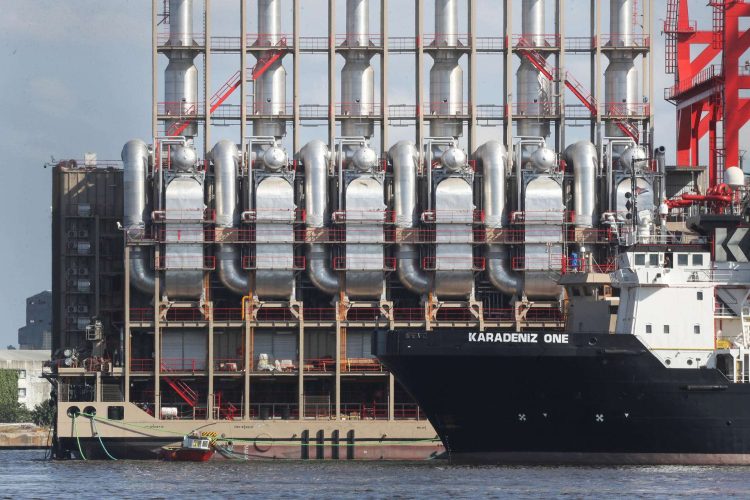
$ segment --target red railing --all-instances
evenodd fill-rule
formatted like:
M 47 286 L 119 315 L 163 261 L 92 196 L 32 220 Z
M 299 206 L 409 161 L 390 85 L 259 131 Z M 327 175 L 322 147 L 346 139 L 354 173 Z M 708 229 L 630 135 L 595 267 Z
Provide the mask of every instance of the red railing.
M 651 40 L 649 35 L 640 33 L 638 34 L 620 34 L 615 33 L 611 34 L 602 34 L 600 38 L 600 45 L 604 48 L 610 47 L 627 48 L 648 48 L 651 44 Z
M 154 359 L 150 358 L 132 358 L 131 361 L 131 372 L 153 372 L 155 364 L 154 363 Z
M 422 213 L 421 218 L 422 222 L 429 223 L 458 223 L 473 224 L 483 223 L 485 219 L 485 215 L 483 210 L 427 210 Z
M 306 267 L 306 260 L 304 256 L 265 255 L 261 256 L 247 256 L 243 257 L 242 262 L 243 269 L 256 270 L 304 270 Z
M 176 118 L 180 118 L 193 117 L 204 114 L 205 110 L 204 106 L 202 102 L 174 101 L 157 102 L 157 111 L 159 115 L 164 115 Z
M 426 257 L 422 259 L 422 265 L 423 269 L 431 271 L 461 271 L 466 270 L 477 271 L 481 271 L 485 269 L 485 257 L 470 257 Z
M 214 308 L 213 311 L 213 317 L 214 321 L 226 322 L 229 321 L 242 321 L 242 308 Z
M 395 222 L 395 212 L 391 210 L 339 210 L 332 213 L 332 221 L 335 223 L 361 223 L 365 224 L 382 223 L 391 223 Z
M 514 34 L 512 37 L 512 43 L 514 47 L 521 47 L 538 49 L 551 48 L 560 48 L 561 35 L 557 34 Z
M 543 101 L 537 102 L 515 102 L 512 107 L 514 115 L 521 116 L 556 116 L 561 114 L 561 106 L 559 102 Z
M 205 314 L 203 309 L 199 308 L 194 308 L 174 307 L 167 310 L 165 316 L 165 320 L 168 322 L 172 321 L 175 322 L 194 322 L 207 321 L 207 317 Z
M 194 41 L 196 45 L 192 46 L 173 46 L 178 49 L 183 48 L 194 48 L 199 47 L 205 45 L 205 33 L 199 32 L 173 33 L 169 32 L 161 32 L 157 34 L 157 44 L 160 46 L 165 46 L 169 41 L 172 36 L 181 37 L 186 36 L 190 38 Z
M 339 271 L 374 271 L 378 270 L 387 271 L 394 271 L 396 267 L 396 259 L 392 257 L 369 257 L 349 256 L 333 257 L 333 269 Z
M 650 104 L 646 103 L 603 103 L 603 114 L 608 117 L 627 116 L 645 116 L 650 114 Z
M 469 103 L 463 102 L 445 102 L 439 101 L 437 102 L 425 102 L 424 105 L 425 115 L 449 116 L 469 116 Z
M 617 263 L 615 259 L 609 259 L 606 263 L 600 264 L 578 257 L 563 257 L 561 270 L 564 274 L 580 272 L 601 273 L 608 274 L 617 270 Z
M 319 359 L 305 359 L 303 364 L 304 372 L 334 372 L 336 364 L 335 360 L 331 358 L 321 358 Z
M 204 222 L 209 223 L 215 221 L 215 210 L 211 209 L 172 209 L 168 210 L 160 210 L 152 212 L 152 217 L 155 222 Z
M 452 34 L 437 33 L 433 34 L 424 34 L 423 36 L 424 48 L 434 47 L 443 48 L 466 47 L 469 47 L 471 38 L 471 34 Z
M 381 372 L 385 371 L 384 366 L 375 358 L 347 358 L 343 364 L 342 371 L 347 372 Z
M 520 271 L 532 271 L 561 270 L 563 267 L 563 260 L 564 256 L 560 254 L 549 254 L 551 255 L 539 256 L 521 256 L 513 257 L 511 261 L 512 269 Z
M 161 358 L 161 371 L 169 373 L 170 372 L 192 372 L 205 370 L 205 359 L 187 358 Z
M 518 224 L 538 222 L 545 223 L 566 223 L 571 221 L 571 212 L 564 210 L 546 210 L 544 211 L 515 211 L 510 213 L 510 220 L 512 224 Z
M 243 222 L 260 222 L 258 223 L 271 222 L 304 223 L 306 219 L 306 213 L 305 209 L 270 208 L 268 209 L 259 209 L 243 212 L 242 217 Z
M 214 270 L 216 267 L 215 256 L 200 256 L 178 255 L 160 255 L 155 260 L 155 269 L 160 270 Z
M 154 320 L 154 308 L 130 308 L 130 322 L 150 322 Z
M 305 321 L 330 321 L 336 319 L 336 308 L 304 308 L 303 313 Z

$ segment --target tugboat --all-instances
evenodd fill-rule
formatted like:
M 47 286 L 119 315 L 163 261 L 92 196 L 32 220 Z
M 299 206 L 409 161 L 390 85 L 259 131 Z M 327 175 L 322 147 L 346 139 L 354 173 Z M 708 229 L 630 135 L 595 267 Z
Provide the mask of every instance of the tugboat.
M 215 455 L 215 450 L 213 445 L 208 437 L 202 436 L 196 432 L 184 436 L 181 447 L 166 446 L 162 448 L 162 459 L 169 461 L 205 462 L 211 459 Z

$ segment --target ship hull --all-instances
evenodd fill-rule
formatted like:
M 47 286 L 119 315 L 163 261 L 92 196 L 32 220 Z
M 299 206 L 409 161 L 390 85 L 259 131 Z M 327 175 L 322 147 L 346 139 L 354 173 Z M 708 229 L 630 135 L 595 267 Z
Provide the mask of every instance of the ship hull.
M 452 330 L 426 333 L 414 332 L 381 332 L 388 337 L 378 343 L 378 357 L 392 371 L 425 411 L 442 440 L 451 459 L 461 462 L 482 463 L 617 464 L 749 464 L 750 456 L 750 384 L 731 384 L 721 372 L 711 369 L 668 369 L 632 335 L 535 334 L 501 335 Z

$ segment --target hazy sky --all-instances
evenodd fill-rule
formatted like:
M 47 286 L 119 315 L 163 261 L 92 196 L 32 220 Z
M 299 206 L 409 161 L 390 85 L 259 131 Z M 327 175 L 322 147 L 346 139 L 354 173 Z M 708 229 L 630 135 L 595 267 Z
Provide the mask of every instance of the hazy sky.
M 85 151 L 97 152 L 100 159 L 118 159 L 124 142 L 136 136 L 147 140 L 150 133 L 151 76 L 150 45 L 150 0 L 0 0 L 0 154 L 3 176 L 1 189 L 3 242 L 0 253 L 4 271 L 0 291 L 0 347 L 17 343 L 17 329 L 25 323 L 25 298 L 51 286 L 50 227 L 51 171 L 42 166 L 52 158 L 82 158 Z M 656 0 L 656 21 L 654 46 L 658 142 L 673 150 L 674 114 L 672 106 L 661 101 L 662 88 L 671 84 L 671 77 L 664 76 L 663 37 L 659 35 L 664 1 Z M 313 104 L 326 103 L 325 56 L 310 56 L 302 63 L 303 81 L 301 102 Z M 391 103 L 413 103 L 413 56 L 393 56 L 389 89 Z M 500 56 L 481 56 L 478 103 L 500 103 L 502 70 Z M 213 35 L 232 35 L 237 28 L 238 0 L 214 0 Z M 326 33 L 325 0 L 303 0 L 303 35 L 322 35 Z M 501 1 L 479 0 L 480 11 L 478 36 L 499 36 L 501 23 Z M 410 36 L 413 25 L 413 2 L 391 1 L 391 36 Z M 215 56 L 212 84 L 215 89 L 237 70 L 237 57 Z M 570 33 L 586 28 L 575 13 L 588 10 L 588 0 L 567 0 L 566 26 Z M 212 140 L 239 137 L 235 127 L 214 128 Z M 304 140 L 327 137 L 325 128 L 306 128 Z M 413 137 L 410 128 L 392 128 L 392 142 L 402 137 Z M 482 128 L 481 140 L 498 137 L 499 129 Z M 428 20 L 424 31 L 431 32 L 431 0 L 426 0 Z M 586 60 L 570 56 L 569 67 L 573 71 Z M 339 0 L 338 24 L 343 26 L 345 1 Z M 255 1 L 249 2 L 251 29 L 254 24 Z M 705 6 L 699 19 L 709 19 Z M 580 79 L 586 83 L 588 73 L 584 71 Z M 164 68 L 166 59 L 162 57 L 160 69 Z M 285 31 L 292 20 L 285 19 Z M 291 77 L 288 94 L 291 101 Z

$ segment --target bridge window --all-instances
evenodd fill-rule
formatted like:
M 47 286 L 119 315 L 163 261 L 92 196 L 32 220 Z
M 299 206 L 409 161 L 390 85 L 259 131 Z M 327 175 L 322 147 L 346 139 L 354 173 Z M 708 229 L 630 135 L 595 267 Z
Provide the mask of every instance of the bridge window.
M 635 254 L 635 265 L 639 265 L 641 266 L 645 265 L 645 254 Z
M 649 254 L 649 265 L 654 267 L 658 267 L 659 265 L 659 254 Z
M 692 265 L 695 266 L 702 266 L 703 264 L 703 254 L 694 254 L 692 257 Z
M 649 334 L 652 333 L 652 325 L 650 324 L 646 324 L 645 327 L 645 333 Z
M 686 254 L 678 254 L 678 258 L 677 260 L 678 266 L 687 266 L 688 264 L 688 255 Z

